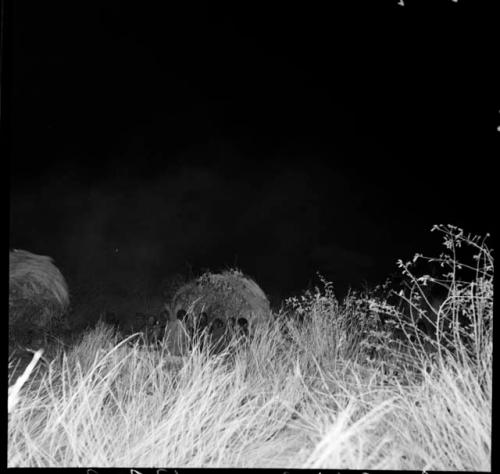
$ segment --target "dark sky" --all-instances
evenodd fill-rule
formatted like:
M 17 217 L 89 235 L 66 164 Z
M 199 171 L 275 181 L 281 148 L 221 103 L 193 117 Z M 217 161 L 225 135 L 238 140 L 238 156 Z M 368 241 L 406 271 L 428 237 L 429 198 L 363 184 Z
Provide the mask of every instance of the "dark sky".
M 20 0 L 6 6 L 2 97 L 10 167 L 10 246 L 52 256 L 70 280 L 112 278 L 128 286 L 134 277 L 153 283 L 180 272 L 236 266 L 254 277 L 269 294 L 283 296 L 305 288 L 317 270 L 333 281 L 340 292 L 365 280 L 377 282 L 396 269 L 396 258 L 409 259 L 416 251 L 441 252 L 441 237 L 429 232 L 431 225 L 451 223 L 475 233 L 492 232 L 491 198 L 495 180 L 493 142 L 500 120 L 498 95 L 494 95 L 498 49 L 488 12 L 474 10 L 467 1 L 407 1 L 404 8 L 395 0 L 337 3 L 328 10 L 302 2 L 299 6 L 232 2 L 233 8 L 214 7 L 215 2 L 178 9 L 169 5 L 185 2 L 40 2 Z

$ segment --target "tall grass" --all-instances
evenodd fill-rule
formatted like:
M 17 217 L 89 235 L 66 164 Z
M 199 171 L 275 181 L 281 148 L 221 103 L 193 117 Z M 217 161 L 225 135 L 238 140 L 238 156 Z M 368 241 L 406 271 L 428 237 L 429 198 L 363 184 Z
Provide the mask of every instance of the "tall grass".
M 470 282 L 459 280 L 457 305 L 444 304 L 439 310 L 451 323 L 451 332 L 439 336 L 407 332 L 408 315 L 392 309 L 403 321 L 398 329 L 380 323 L 376 306 L 353 293 L 340 304 L 329 282 L 290 301 L 279 315 L 257 327 L 252 339 L 233 339 L 223 351 L 215 353 L 199 335 L 192 342 L 192 350 L 182 357 L 174 357 L 166 340 L 154 349 L 136 338 L 123 340 L 104 323 L 84 335 L 71 349 L 62 350 L 25 386 L 9 419 L 8 465 L 38 467 L 82 466 L 107 467 L 264 467 L 335 469 L 490 470 L 491 437 L 493 256 L 485 243 L 463 235 L 462 245 L 475 241 L 480 263 Z M 468 310 L 473 324 L 465 334 L 460 320 Z M 459 234 L 456 229 L 440 228 L 447 236 Z M 457 345 L 450 347 L 443 338 L 454 338 Z M 461 309 L 462 317 L 453 319 L 453 312 Z M 429 336 L 430 346 L 417 342 Z

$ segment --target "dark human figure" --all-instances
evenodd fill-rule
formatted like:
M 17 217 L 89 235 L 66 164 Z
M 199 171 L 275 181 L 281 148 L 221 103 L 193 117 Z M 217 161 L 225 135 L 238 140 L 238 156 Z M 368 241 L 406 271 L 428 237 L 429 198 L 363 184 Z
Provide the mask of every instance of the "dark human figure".
M 187 314 L 187 312 L 183 309 L 179 309 L 177 312 L 176 316 L 178 320 L 185 321 Z
M 223 320 L 219 318 L 212 319 L 210 326 L 210 333 L 212 346 L 212 350 L 216 353 L 223 349 L 224 345 L 224 339 L 226 328 Z
M 248 320 L 245 318 L 239 318 L 238 321 L 239 329 L 243 335 L 248 336 Z
M 207 313 L 203 311 L 204 312 L 201 312 L 199 320 L 199 330 L 202 331 L 208 326 L 209 322 Z
M 104 318 L 106 322 L 112 325 L 116 328 L 118 328 L 120 324 L 120 321 L 116 314 L 114 312 L 106 311 L 104 315 Z

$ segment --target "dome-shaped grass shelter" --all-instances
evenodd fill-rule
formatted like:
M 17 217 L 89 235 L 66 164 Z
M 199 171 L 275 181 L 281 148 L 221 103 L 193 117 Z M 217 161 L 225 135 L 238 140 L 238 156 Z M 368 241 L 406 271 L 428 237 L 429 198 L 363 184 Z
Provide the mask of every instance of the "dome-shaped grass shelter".
M 65 279 L 60 271 L 55 265 L 51 257 L 39 255 L 23 250 L 11 250 L 9 256 L 9 320 L 10 336 L 16 339 L 20 338 L 28 342 L 32 335 L 53 329 L 54 325 L 60 323 L 60 319 L 66 311 L 69 305 L 69 293 Z
M 220 340 L 237 330 L 245 334 L 252 333 L 256 325 L 269 319 L 271 314 L 271 310 L 268 298 L 256 282 L 238 270 L 230 270 L 220 273 L 212 273 L 208 272 L 180 287 L 166 306 L 170 328 L 178 327 L 179 322 L 183 323 L 189 334 L 199 333 L 206 328 L 213 340 Z

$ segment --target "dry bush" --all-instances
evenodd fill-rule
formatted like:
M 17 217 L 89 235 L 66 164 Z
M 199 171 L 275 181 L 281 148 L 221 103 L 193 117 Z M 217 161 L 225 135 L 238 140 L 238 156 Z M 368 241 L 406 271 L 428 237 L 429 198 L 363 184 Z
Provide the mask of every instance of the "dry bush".
M 443 233 L 443 244 L 446 250 L 437 257 L 430 257 L 418 254 L 409 262 L 398 262 L 404 278 L 403 287 L 397 294 L 401 302 L 398 306 L 372 298 L 369 307 L 376 313 L 384 317 L 388 328 L 390 324 L 404 334 L 402 339 L 410 351 L 425 356 L 434 355 L 442 359 L 449 357 L 465 357 L 479 362 L 492 337 L 493 297 L 493 259 L 492 252 L 486 244 L 487 235 L 483 238 L 465 233 L 460 229 L 450 225 L 446 226 L 438 225 L 431 230 Z
M 493 256 L 482 238 L 468 235 L 454 226 L 435 226 L 444 236 L 444 246 L 448 249 L 437 258 L 427 257 L 417 254 L 412 262 L 401 263 L 402 277 L 386 281 L 383 285 L 361 291 L 350 291 L 341 304 L 336 300 L 331 283 L 319 276 L 324 288 L 316 287 L 286 301 L 281 315 L 283 335 L 299 347 L 315 347 L 315 356 L 321 353 L 322 341 L 326 344 L 325 353 L 334 354 L 336 358 L 374 367 L 383 364 L 383 374 L 390 376 L 397 375 L 400 381 L 406 383 L 409 377 L 416 377 L 423 367 L 431 365 L 435 359 L 464 358 L 474 365 L 479 363 L 492 340 L 493 270 Z M 414 276 L 417 270 L 423 276 Z M 415 271 L 416 261 L 421 264 Z

